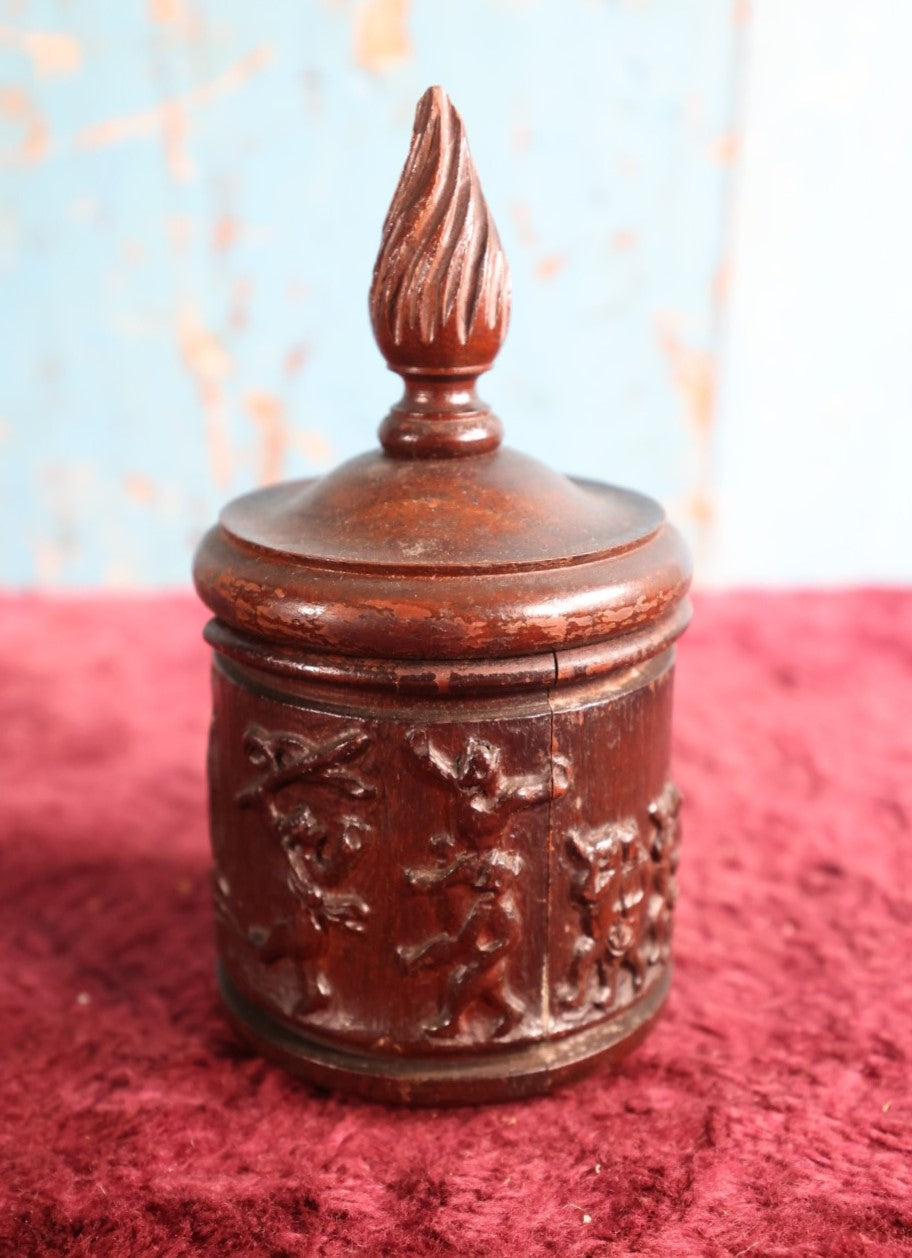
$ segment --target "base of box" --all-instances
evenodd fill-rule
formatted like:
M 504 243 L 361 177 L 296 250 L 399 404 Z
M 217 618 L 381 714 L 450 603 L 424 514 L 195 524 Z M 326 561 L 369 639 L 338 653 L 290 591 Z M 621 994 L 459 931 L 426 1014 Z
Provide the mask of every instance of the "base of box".
M 670 985 L 670 964 L 637 1002 L 608 1020 L 552 1040 L 470 1056 L 389 1057 L 321 1043 L 279 1022 L 243 996 L 220 965 L 218 969 L 219 990 L 231 1021 L 242 1037 L 263 1055 L 312 1083 L 382 1102 L 428 1106 L 501 1102 L 547 1093 L 596 1067 L 616 1062 L 641 1042 L 661 1013 Z

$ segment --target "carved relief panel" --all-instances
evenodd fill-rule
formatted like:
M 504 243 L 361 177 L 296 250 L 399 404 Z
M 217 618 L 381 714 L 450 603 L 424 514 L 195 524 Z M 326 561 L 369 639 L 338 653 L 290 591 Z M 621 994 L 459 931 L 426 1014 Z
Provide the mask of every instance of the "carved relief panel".
M 609 688 L 590 691 L 592 701 L 581 707 L 571 707 L 572 692 L 555 715 L 555 739 L 573 763 L 576 780 L 585 782 L 585 791 L 570 790 L 554 807 L 555 832 L 551 864 L 550 984 L 552 1025 L 557 1033 L 599 1020 L 634 1003 L 656 979 L 669 956 L 679 845 L 678 822 L 679 795 L 667 778 L 671 669 L 667 668 L 648 678 L 650 703 L 637 688 L 614 696 Z
M 247 759 L 258 770 L 233 796 L 240 809 L 256 809 L 267 832 L 278 845 L 285 859 L 285 884 L 292 897 L 291 912 L 262 924 L 248 924 L 246 936 L 265 965 L 286 959 L 295 963 L 301 991 L 292 1013 L 306 1014 L 330 1004 L 332 989 L 325 965 L 330 933 L 336 929 L 362 934 L 371 908 L 362 896 L 346 888 L 372 830 L 366 818 L 327 799 L 320 808 L 317 787 L 344 800 L 368 800 L 377 792 L 349 763 L 365 753 L 370 739 L 364 730 L 347 729 L 318 741 L 286 731 L 270 731 L 253 722 L 245 730 L 243 746 Z M 216 878 L 216 906 L 222 917 L 232 917 L 229 896 Z
M 576 1010 L 592 1006 L 609 1011 L 617 1005 L 621 971 L 629 972 L 635 992 L 641 988 L 647 966 L 643 957 L 648 855 L 636 822 L 631 818 L 592 829 L 573 830 L 567 840 L 566 853 L 571 865 L 569 896 L 579 916 L 579 930 L 566 980 L 558 983 L 559 1009 Z
M 480 1042 L 514 1043 L 543 1033 L 542 987 L 546 941 L 549 819 L 552 803 L 568 789 L 569 767 L 559 756 L 551 767 L 549 714 L 525 702 L 513 705 L 508 716 L 487 717 L 483 704 L 461 710 L 459 723 L 439 720 L 454 704 L 417 710 L 406 720 L 329 711 L 255 696 L 216 671 L 219 742 L 212 752 L 215 889 L 221 955 L 232 982 L 286 1021 L 383 1051 L 453 1052 Z
M 371 731 L 362 724 L 317 713 L 304 720 L 299 708 L 255 699 L 216 670 L 213 676 L 217 737 L 211 740 L 209 761 L 213 852 L 213 888 L 220 952 L 234 983 L 241 991 L 266 992 L 277 1013 L 294 1020 L 334 1015 L 333 955 L 363 934 L 371 911 L 370 899 L 359 881 L 360 867 L 373 837 L 372 818 L 378 792 L 370 771 Z
M 632 1004 L 655 982 L 669 955 L 679 847 L 679 796 L 667 778 L 669 673 L 658 669 L 638 688 L 618 691 L 591 685 L 542 711 L 535 703 L 424 704 L 404 714 L 392 706 L 372 717 L 256 696 L 216 671 L 217 737 L 209 750 L 214 790 L 212 825 L 220 951 L 233 983 L 287 1021 L 385 1052 L 451 1053 L 483 1043 L 507 1045 L 588 1025 Z
M 540 808 L 566 791 L 569 774 L 564 758 L 545 758 L 530 772 L 511 774 L 504 769 L 502 748 L 484 738 L 469 736 L 454 757 L 434 743 L 426 727 L 409 729 L 405 739 L 422 770 L 450 794 L 450 827 L 429 837 L 428 863 L 403 870 L 411 890 L 434 898 L 439 920 L 434 932 L 417 942 L 398 945 L 397 952 L 406 974 L 427 969 L 439 976 L 438 1011 L 424 1027 L 426 1036 L 449 1040 L 506 1037 L 534 1012 L 519 991 L 517 953 L 524 938 L 535 937 L 535 924 L 527 919 L 525 910 L 540 911 L 540 899 L 524 906 L 519 883 L 530 856 L 522 854 L 511 829 L 516 813 Z M 444 896 L 453 887 L 465 889 L 457 907 Z
M 678 897 L 677 872 L 680 859 L 680 813 L 681 797 L 673 783 L 668 780 L 659 795 L 653 800 L 648 809 L 649 821 L 650 878 L 647 914 L 647 933 L 645 955 L 648 964 L 667 962 L 670 957 L 673 922 L 673 911 Z

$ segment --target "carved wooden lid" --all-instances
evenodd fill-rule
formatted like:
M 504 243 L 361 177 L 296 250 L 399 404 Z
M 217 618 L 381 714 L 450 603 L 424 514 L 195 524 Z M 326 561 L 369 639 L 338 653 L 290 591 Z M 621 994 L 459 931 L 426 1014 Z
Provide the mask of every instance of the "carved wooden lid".
M 606 667 L 653 652 L 674 639 L 686 623 L 690 567 L 686 550 L 656 502 L 632 491 L 564 476 L 501 444 L 502 424 L 476 394 L 476 377 L 490 368 L 506 333 L 511 302 L 508 266 L 469 151 L 462 120 L 441 88 L 431 87 L 418 104 L 410 151 L 385 222 L 369 297 L 375 339 L 391 369 L 403 377 L 404 394 L 379 427 L 382 448 L 352 459 L 323 479 L 271 485 L 230 502 L 196 553 L 195 578 L 202 598 L 231 630 L 301 651 L 373 658 L 464 660 L 594 648 Z

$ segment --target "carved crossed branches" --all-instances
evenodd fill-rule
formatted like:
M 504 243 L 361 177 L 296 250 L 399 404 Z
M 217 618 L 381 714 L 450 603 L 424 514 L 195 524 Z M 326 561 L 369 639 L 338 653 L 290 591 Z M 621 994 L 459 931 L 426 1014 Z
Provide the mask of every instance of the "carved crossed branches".
M 314 928 L 321 932 L 333 925 L 361 934 L 370 908 L 358 895 L 330 892 L 326 889 L 339 883 L 360 857 L 367 826 L 361 819 L 348 815 L 332 816 L 328 824 L 319 819 L 306 798 L 282 807 L 280 797 L 295 786 L 324 786 L 351 799 L 370 799 L 376 792 L 349 763 L 366 751 L 370 736 L 363 730 L 348 730 L 316 743 L 287 732 L 270 733 L 258 725 L 251 725 L 245 733 L 244 750 L 249 761 L 264 771 L 236 794 L 236 801 L 241 808 L 260 807 L 264 812 L 286 855 L 288 885 L 310 915 Z
M 258 725 L 250 725 L 245 733 L 244 752 L 252 764 L 265 767 L 265 772 L 237 793 L 236 802 L 243 808 L 272 799 L 286 787 L 299 782 L 323 783 L 354 799 L 368 798 L 376 792 L 357 772 L 346 766 L 366 750 L 369 738 L 365 731 L 347 730 L 322 742 L 311 744 L 298 735 L 284 732 L 270 733 Z

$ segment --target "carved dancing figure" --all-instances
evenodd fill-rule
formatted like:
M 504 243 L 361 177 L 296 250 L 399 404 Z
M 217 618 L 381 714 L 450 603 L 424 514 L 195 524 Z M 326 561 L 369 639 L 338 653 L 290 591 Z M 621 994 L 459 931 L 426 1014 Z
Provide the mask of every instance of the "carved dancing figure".
M 569 783 L 569 765 L 565 758 L 555 755 L 538 773 L 507 776 L 501 766 L 501 749 L 474 735 L 469 737 L 462 752 L 454 758 L 431 744 L 427 729 L 412 729 L 406 735 L 406 740 L 413 753 L 425 769 L 454 790 L 456 839 L 477 849 L 482 842 L 499 836 L 509 816 L 520 809 L 532 807 L 565 794 Z
M 294 915 L 267 928 L 252 926 L 246 933 L 262 961 L 268 965 L 288 958 L 296 963 L 302 989 L 294 1013 L 307 1014 L 325 1006 L 333 994 L 323 968 L 331 928 L 335 927 L 362 934 L 370 906 L 357 894 L 333 890 L 353 869 L 363 853 L 367 824 L 348 813 L 334 818 L 330 827 L 320 821 L 306 800 L 283 806 L 284 794 L 291 788 L 319 783 L 356 800 L 373 796 L 376 790 L 346 765 L 366 750 L 368 734 L 352 729 L 314 745 L 291 733 L 270 734 L 257 725 L 248 728 L 243 746 L 250 762 L 264 768 L 263 774 L 236 793 L 236 801 L 241 808 L 259 807 L 278 840 L 286 859 L 286 883 L 298 906 Z M 224 887 L 220 897 L 217 879 L 217 907 L 225 911 Z
M 447 970 L 439 1018 L 425 1029 L 430 1036 L 452 1037 L 462 1030 L 471 1010 L 488 1009 L 498 1018 L 492 1036 L 506 1036 L 522 1019 L 525 1007 L 509 985 L 509 961 L 521 937 L 521 919 L 513 884 L 523 865 L 521 855 L 494 847 L 515 811 L 539 805 L 566 792 L 570 771 L 566 759 L 556 756 L 537 773 L 508 776 L 501 767 L 501 750 L 486 740 L 471 735 L 460 754 L 452 757 L 431 743 L 427 730 L 413 729 L 405 736 L 409 747 L 424 768 L 454 791 L 454 832 L 435 836 L 430 841 L 442 863 L 432 867 L 405 869 L 406 880 L 414 890 L 437 894 L 455 885 L 468 887 L 472 894 L 471 907 L 457 930 L 437 934 L 420 944 L 400 946 L 396 951 L 407 973 L 422 969 Z M 460 848 L 465 849 L 447 862 L 447 855 Z
M 397 948 L 405 972 L 446 967 L 449 971 L 439 1020 L 424 1028 L 428 1036 L 450 1037 L 458 1034 L 470 1009 L 486 1006 L 498 1019 L 492 1033 L 494 1037 L 506 1035 L 520 1022 L 526 1010 L 511 989 L 508 974 L 509 957 L 521 939 L 521 922 L 512 886 L 523 865 L 520 855 L 490 850 L 485 853 L 465 853 L 444 868 L 406 870 L 408 884 L 417 890 L 435 890 L 460 884 L 469 886 L 475 894 L 474 903 L 456 935 L 441 933 L 420 944 Z
M 558 1000 L 564 1009 L 580 1008 L 589 998 L 599 1008 L 609 1009 L 616 1001 L 618 979 L 622 965 L 631 971 L 635 988 L 641 987 L 647 966 L 639 951 L 645 896 L 645 868 L 649 858 L 634 820 L 626 820 L 591 830 L 571 832 L 567 841 L 567 851 L 572 863 L 571 896 L 579 911 L 582 931 L 577 940 L 568 978 L 558 989 Z M 590 997 L 593 976 L 598 980 L 595 994 Z
M 650 849 L 651 865 L 651 884 L 648 908 L 647 960 L 650 964 L 667 960 L 670 954 L 673 922 L 673 911 L 678 895 L 678 888 L 676 874 L 680 859 L 680 794 L 672 782 L 667 781 L 657 799 L 648 808 L 652 832 Z

